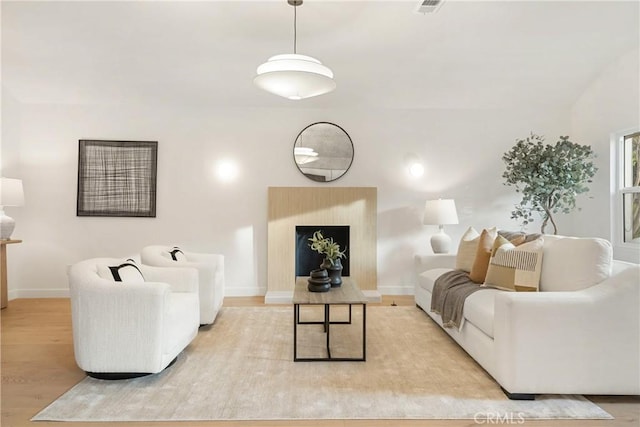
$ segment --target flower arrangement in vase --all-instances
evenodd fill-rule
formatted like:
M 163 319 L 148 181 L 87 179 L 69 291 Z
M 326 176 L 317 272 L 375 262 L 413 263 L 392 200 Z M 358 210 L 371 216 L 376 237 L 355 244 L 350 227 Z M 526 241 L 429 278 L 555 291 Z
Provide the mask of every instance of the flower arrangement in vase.
M 345 257 L 345 251 L 340 251 L 340 245 L 331 238 L 324 237 L 321 231 L 319 230 L 314 232 L 312 237 L 308 239 L 310 241 L 309 246 L 311 249 L 325 256 L 323 263 L 320 266 L 321 269 L 326 269 L 331 280 L 330 281 L 332 287 L 336 287 L 342 284 L 341 274 L 343 267 L 340 259 Z

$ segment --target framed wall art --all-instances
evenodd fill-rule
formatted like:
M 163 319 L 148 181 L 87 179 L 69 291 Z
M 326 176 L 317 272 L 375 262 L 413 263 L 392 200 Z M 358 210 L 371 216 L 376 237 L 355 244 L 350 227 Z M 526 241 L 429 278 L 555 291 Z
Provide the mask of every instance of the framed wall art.
M 157 141 L 121 141 L 99 140 L 79 140 L 77 203 L 77 216 L 156 217 L 156 210 Z

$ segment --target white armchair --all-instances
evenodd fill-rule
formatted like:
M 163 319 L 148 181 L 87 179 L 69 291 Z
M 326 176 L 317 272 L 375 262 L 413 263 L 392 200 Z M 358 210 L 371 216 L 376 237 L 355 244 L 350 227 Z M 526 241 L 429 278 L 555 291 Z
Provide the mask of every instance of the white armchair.
M 159 372 L 171 364 L 197 334 L 199 325 L 198 276 L 196 270 L 188 268 L 156 268 L 142 265 L 120 270 L 121 281 L 115 281 L 109 266 L 120 266 L 125 262 L 121 259 L 105 258 L 94 258 L 74 264 L 68 270 L 71 301 L 73 334 L 75 359 L 79 367 L 93 377 L 105 379 L 130 378 Z
M 200 318 L 200 324 L 204 325 L 213 323 L 223 303 L 225 282 L 224 277 L 224 256 L 219 254 L 210 254 L 191 252 L 171 246 L 151 245 L 143 248 L 141 252 L 141 262 L 147 265 L 161 267 L 190 267 L 198 270 L 199 276 Z

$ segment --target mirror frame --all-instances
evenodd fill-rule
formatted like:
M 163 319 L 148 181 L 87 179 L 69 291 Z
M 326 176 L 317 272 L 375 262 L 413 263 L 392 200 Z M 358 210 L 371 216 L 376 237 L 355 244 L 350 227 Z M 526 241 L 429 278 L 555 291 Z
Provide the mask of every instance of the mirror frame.
M 355 151 L 352 139 L 348 133 L 340 126 L 332 122 L 320 121 L 308 125 L 299 132 L 294 141 L 293 150 L 293 159 L 296 166 L 301 173 L 307 178 L 313 181 L 321 183 L 327 183 L 335 181 L 346 175 L 346 174 L 352 166 L 355 155 Z M 340 175 L 332 179 L 324 180 L 315 179 L 312 174 L 305 173 L 303 170 L 304 166 L 299 163 L 296 159 L 296 155 L 295 150 L 301 137 L 305 131 L 312 127 L 319 125 L 329 125 L 334 127 L 345 135 L 347 139 L 343 142 L 349 142 L 351 149 L 351 158 L 346 168 Z

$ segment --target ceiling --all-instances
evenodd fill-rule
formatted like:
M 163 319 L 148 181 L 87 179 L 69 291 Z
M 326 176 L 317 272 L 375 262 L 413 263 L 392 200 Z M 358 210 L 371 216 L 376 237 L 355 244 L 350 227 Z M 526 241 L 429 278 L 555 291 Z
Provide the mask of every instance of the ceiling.
M 135 1 L 129 2 L 51 1 L 2 1 L 2 87 L 21 103 L 92 104 L 144 103 L 193 106 L 197 108 L 238 107 L 466 109 L 569 107 L 587 87 L 609 65 L 631 51 L 640 49 L 640 1 L 465 1 L 447 0 L 435 14 L 415 13 L 419 1 L 350 1 L 306 0 L 298 9 L 298 53 L 314 56 L 333 69 L 338 88 L 331 94 L 300 101 L 290 101 L 262 91 L 251 84 L 257 66 L 274 54 L 291 53 L 293 44 L 293 8 L 283 0 L 243 1 Z

